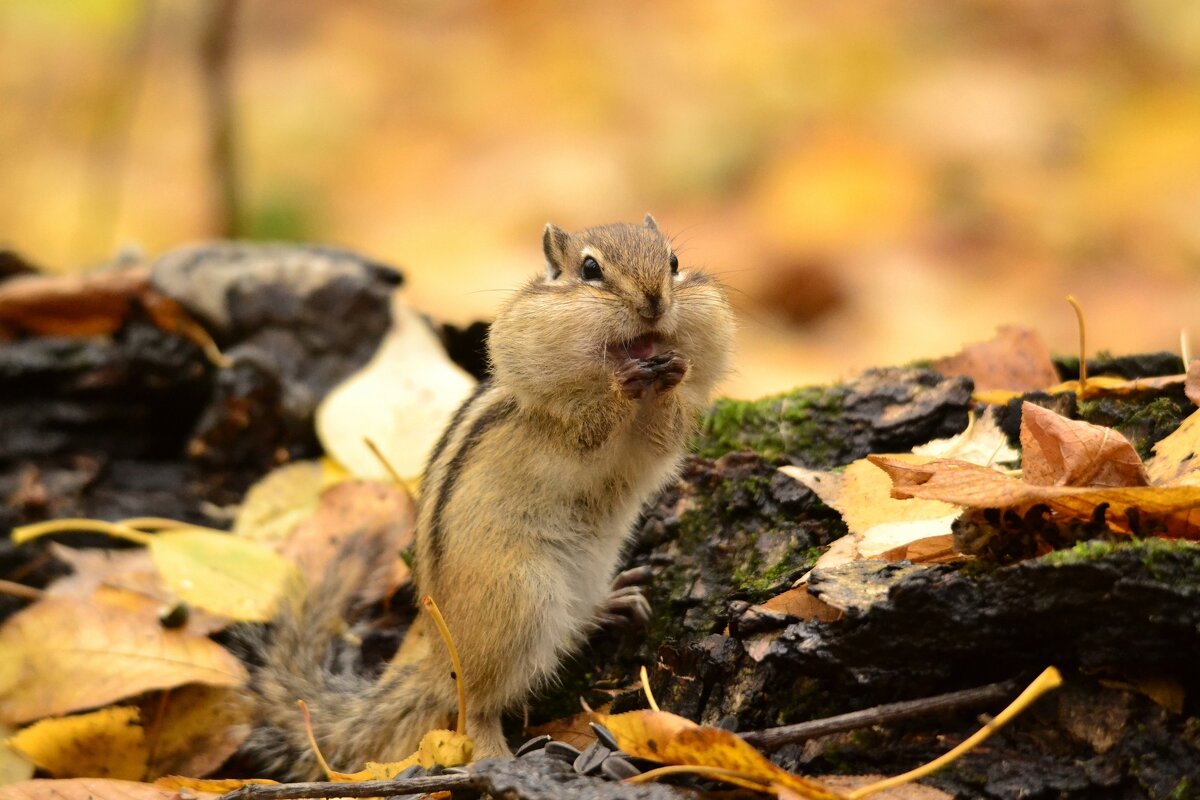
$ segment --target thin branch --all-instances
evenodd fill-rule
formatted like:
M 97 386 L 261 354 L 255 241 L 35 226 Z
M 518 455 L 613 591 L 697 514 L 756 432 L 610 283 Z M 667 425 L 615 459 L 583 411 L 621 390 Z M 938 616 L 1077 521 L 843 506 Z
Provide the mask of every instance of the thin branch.
M 202 70 L 203 92 L 207 113 L 209 164 L 215 192 L 217 235 L 227 238 L 236 238 L 241 232 L 241 209 L 236 152 L 236 138 L 232 74 L 231 70 L 238 0 L 213 0 L 207 6 L 199 43 L 199 57 Z
M 247 784 L 222 795 L 218 800 L 302 800 L 310 798 L 341 798 L 384 797 L 407 794 L 442 792 L 475 787 L 476 775 L 452 773 L 433 776 L 424 776 L 402 779 L 353 782 L 315 782 L 284 784 Z
M 764 750 L 772 750 L 787 744 L 882 724 L 887 724 L 918 717 L 985 706 L 1006 700 L 1020 687 L 1014 682 L 1008 681 L 931 697 L 882 705 L 832 717 L 785 726 L 740 734 L 745 741 Z

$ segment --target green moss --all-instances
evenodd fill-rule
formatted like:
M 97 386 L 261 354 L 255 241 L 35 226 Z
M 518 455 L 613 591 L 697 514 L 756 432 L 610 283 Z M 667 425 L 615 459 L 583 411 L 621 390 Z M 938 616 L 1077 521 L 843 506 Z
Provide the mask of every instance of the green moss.
M 1143 459 L 1150 458 L 1156 443 L 1177 429 L 1185 416 L 1180 388 L 1178 396 L 1161 396 L 1147 402 L 1145 398 L 1137 395 L 1102 397 L 1081 402 L 1078 407 L 1079 418 L 1091 423 L 1115 428 L 1130 441 Z
M 1117 553 L 1136 553 L 1139 560 L 1153 576 L 1160 578 L 1166 577 L 1166 573 L 1161 570 L 1165 565 L 1177 563 L 1180 558 L 1191 559 L 1193 563 L 1192 569 L 1200 575 L 1200 545 L 1183 540 L 1149 538 L 1124 541 L 1107 541 L 1097 540 L 1081 542 L 1070 548 L 1050 553 L 1040 558 L 1041 562 L 1057 566 L 1077 564 L 1104 558 Z
M 1190 778 L 1184 777 L 1167 796 L 1167 800 L 1190 800 L 1200 796 Z
M 791 456 L 810 463 L 820 463 L 841 444 L 833 436 L 826 420 L 839 414 L 847 390 L 844 386 L 809 387 L 755 401 L 719 400 L 706 413 L 694 442 L 695 449 L 702 456 L 714 459 L 731 451 L 752 450 L 769 459 Z

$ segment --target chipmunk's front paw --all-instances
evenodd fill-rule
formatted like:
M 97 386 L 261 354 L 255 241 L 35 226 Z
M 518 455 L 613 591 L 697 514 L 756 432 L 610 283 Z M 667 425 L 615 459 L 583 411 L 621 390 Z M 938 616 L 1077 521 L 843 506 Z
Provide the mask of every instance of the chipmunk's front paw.
M 648 565 L 627 570 L 617 575 L 613 582 L 611 594 L 608 599 L 599 609 L 597 620 L 602 626 L 625 625 L 631 622 L 645 626 L 651 619 L 651 607 L 644 593 L 644 586 L 650 579 L 652 572 Z
M 616 378 L 623 394 L 631 399 L 641 399 L 650 390 L 659 393 L 665 392 L 680 384 L 687 371 L 687 362 L 675 352 L 667 352 L 647 359 L 626 361 L 616 372 Z

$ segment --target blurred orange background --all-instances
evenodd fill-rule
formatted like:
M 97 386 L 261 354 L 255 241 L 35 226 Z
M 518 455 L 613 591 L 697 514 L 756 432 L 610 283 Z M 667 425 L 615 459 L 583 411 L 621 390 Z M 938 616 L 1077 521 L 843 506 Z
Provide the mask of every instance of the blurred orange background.
M 808 2 L 753 0 L 582 3 L 346 0 L 243 1 L 7 0 L 0 8 L 0 243 L 51 271 L 77 270 L 105 260 L 131 243 L 151 256 L 187 242 L 227 235 L 339 243 L 403 267 L 412 303 L 440 319 L 461 323 L 490 316 L 507 291 L 540 268 L 540 227 L 550 219 L 568 228 L 654 215 L 676 239 L 684 264 L 702 265 L 729 283 L 741 315 L 739 370 L 726 391 L 745 397 L 847 375 L 863 367 L 945 354 L 1007 322 L 1037 327 L 1057 353 L 1076 350 L 1075 318 L 1062 296 L 1074 292 L 1089 315 L 1089 347 L 1122 352 L 1178 348 L 1180 333 L 1200 312 L 1200 4 L 1193 0 L 1015 0 Z M 215 85 L 229 97 L 233 199 L 223 193 L 212 153 L 217 127 L 205 91 Z M 227 80 L 222 84 L 211 54 L 228 45 Z

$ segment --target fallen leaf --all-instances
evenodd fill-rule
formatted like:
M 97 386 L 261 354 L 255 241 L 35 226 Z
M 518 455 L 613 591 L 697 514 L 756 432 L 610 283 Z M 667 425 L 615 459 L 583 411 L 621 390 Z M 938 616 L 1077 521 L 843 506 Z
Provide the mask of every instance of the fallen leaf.
M 426 733 L 421 739 L 417 751 L 407 758 L 397 762 L 366 762 L 363 770 L 355 773 L 334 773 L 334 780 L 349 782 L 393 779 L 400 773 L 413 766 L 420 766 L 427 770 L 436 767 L 447 768 L 460 766 L 470 763 L 473 757 L 474 742 L 469 736 L 445 729 L 435 729 Z
M 59 780 L 35 780 L 25 781 L 0 788 L 0 800 L 202 800 L 202 796 L 190 794 L 185 799 L 179 789 L 163 788 L 151 784 L 121 780 L 90 778 L 78 778 Z
M 827 479 L 828 473 L 818 473 L 789 466 L 781 467 L 780 471 L 811 487 L 821 486 L 822 500 L 841 513 L 850 533 L 836 541 L 815 563 L 813 569 L 828 568 L 837 564 L 892 554 L 899 560 L 905 557 L 907 545 L 932 537 L 942 543 L 962 508 L 936 500 L 912 501 L 893 498 L 891 480 L 866 459 L 860 459 L 847 467 L 837 480 Z M 924 456 L 896 455 L 897 459 L 921 463 L 930 459 Z M 807 574 L 797 581 L 797 586 L 807 580 Z
M 611 731 L 623 751 L 631 756 L 670 765 L 713 767 L 732 771 L 757 781 L 766 787 L 774 785 L 782 786 L 807 800 L 841 800 L 842 795 L 827 790 L 818 783 L 795 775 L 776 766 L 750 745 L 730 731 L 699 725 L 677 715 L 659 711 L 633 711 L 615 715 L 597 715 L 599 721 Z
M 0 719 L 13 724 L 100 706 L 148 691 L 195 682 L 218 686 L 241 686 L 248 677 L 240 661 L 212 640 L 159 625 L 154 604 L 147 599 L 140 614 L 110 604 L 71 597 L 48 597 L 11 616 L 0 629 Z
M 834 622 L 844 617 L 844 612 L 828 604 L 811 594 L 807 586 L 800 586 L 784 592 L 771 598 L 760 606 L 765 610 L 777 612 L 805 621 Z
M 243 694 L 226 687 L 190 684 L 150 698 L 143 704 L 142 713 L 149 754 L 146 776 L 152 778 L 173 774 L 203 776 L 218 768 L 237 751 L 251 731 L 250 711 Z
M 556 740 L 565 742 L 581 750 L 593 743 L 597 739 L 589 724 L 596 718 L 590 712 L 581 712 L 576 714 L 550 721 L 541 725 L 526 728 L 525 735 L 530 737 L 548 735 Z M 607 714 L 612 707 L 612 703 L 608 703 L 596 709 L 594 713 Z
M 329 459 L 296 461 L 275 468 L 251 487 L 244 496 L 232 527 L 232 532 L 239 536 L 265 542 L 279 542 L 287 538 L 300 522 L 310 517 L 316 511 L 322 491 L 349 476 Z
M 198 779 L 175 775 L 171 775 L 158 778 L 153 783 L 153 787 L 169 790 L 187 789 L 191 793 L 195 792 L 218 795 L 223 794 L 246 785 L 278 785 L 277 781 L 266 779 Z
M 1023 402 L 1020 438 L 1023 452 L 1022 465 L 1024 482 L 1041 486 L 1110 487 L 1147 486 L 1148 481 L 1141 459 L 1130 443 L 1115 429 L 1068 418 L 1029 402 Z
M 1153 484 L 1165 486 L 1188 485 L 1200 485 L 1200 410 L 1187 417 L 1175 431 L 1155 444 L 1154 449 L 1155 455 L 1146 464 L 1147 475 Z
M 281 554 L 296 564 L 304 575 L 315 585 L 325 577 L 340 548 L 351 536 L 368 537 L 378 540 L 377 550 L 392 556 L 364 579 L 355 596 L 363 602 L 373 602 L 389 595 L 409 578 L 409 569 L 398 555 L 413 542 L 416 518 L 416 504 L 404 487 L 388 482 L 351 480 L 330 487 L 321 494 L 318 506 L 310 518 L 300 523 L 281 546 Z
M 0 792 L 4 786 L 29 779 L 34 775 L 35 765 L 17 752 L 6 742 L 14 732 L 6 726 L 0 724 Z
M 1043 503 L 1056 513 L 1072 518 L 1091 519 L 1099 505 L 1106 504 L 1105 517 L 1112 529 L 1132 534 L 1129 511 L 1135 509 L 1134 516 L 1159 518 L 1164 525 L 1160 535 L 1200 540 L 1200 486 L 1142 487 L 1067 487 L 1034 485 L 980 466 L 952 460 L 915 464 L 888 457 L 868 456 L 870 460 L 889 474 L 893 482 L 893 496 L 939 500 L 973 508 L 1025 508 Z
M 863 534 L 875 525 L 900 521 L 940 519 L 959 511 L 951 505 L 937 501 L 911 504 L 891 498 L 891 483 L 865 459 L 859 459 L 846 467 L 839 482 L 824 482 L 822 490 L 827 495 L 821 499 L 840 513 L 851 533 Z M 780 471 L 811 487 L 821 484 L 812 482 L 812 472 L 785 465 Z M 930 459 L 896 454 L 895 459 L 923 462 Z M 824 475 L 817 475 L 818 480 L 827 481 Z M 835 493 L 830 492 L 830 486 L 838 486 Z
M 1100 397 L 1124 396 L 1146 392 L 1158 392 L 1185 383 L 1185 375 L 1176 375 L 1129 379 L 1118 376 L 1101 375 L 1088 377 L 1086 385 L 1075 379 L 1050 386 L 1040 391 L 1050 395 L 1075 394 L 1081 399 L 1092 399 Z M 990 390 L 973 394 L 975 401 L 992 405 L 1004 405 L 1027 393 L 1004 390 Z
M 271 618 L 286 586 L 294 579 L 295 567 L 264 544 L 219 532 L 193 529 L 161 531 L 150 539 L 148 549 L 168 588 L 178 597 L 189 604 L 236 620 L 265 622 Z
M 1018 461 L 1021 453 L 1009 445 L 1007 436 L 996 421 L 996 409 L 988 406 L 979 417 L 973 417 L 967 429 L 958 435 L 944 439 L 933 440 L 912 449 L 912 454 L 932 458 L 953 458 L 985 466 L 990 466 Z
M 393 325 L 369 363 L 326 395 L 317 410 L 315 420 L 318 436 L 326 452 L 359 478 L 390 481 L 389 473 L 363 441 L 368 438 L 375 442 L 397 473 L 405 479 L 418 476 L 443 429 L 474 387 L 475 380 L 452 362 L 427 322 L 396 294 L 392 307 Z
M 1100 678 L 1099 682 L 1105 686 L 1135 692 L 1143 695 L 1173 714 L 1182 714 L 1186 698 L 1186 690 L 1178 679 L 1158 675 L 1148 675 L 1139 677 L 1131 677 L 1123 680 Z
M 161 617 L 183 602 L 168 590 L 148 551 L 142 548 L 119 550 L 103 548 L 73 549 L 52 541 L 48 547 L 52 555 L 72 567 L 73 574 L 54 580 L 46 589 L 47 595 L 91 598 L 135 612 L 147 611 L 145 600 L 154 601 L 156 615 Z M 196 608 L 187 608 L 186 618 L 179 629 L 198 636 L 206 636 L 221 630 L 230 625 L 230 619 Z
M 122 326 L 133 310 L 133 301 L 149 287 L 149 268 L 141 266 L 101 270 L 79 275 L 22 275 L 5 280 L 0 287 L 0 332 L 40 335 L 85 336 L 114 333 Z
M 115 706 L 85 714 L 44 720 L 22 730 L 9 740 L 13 747 L 54 777 L 67 778 L 88 777 L 139 780 L 145 777 L 148 757 L 144 731 L 140 725 L 138 708 L 130 706 Z
M 1042 390 L 1059 382 L 1059 376 L 1050 355 L 1049 349 L 1035 330 L 1014 326 L 1002 326 L 991 340 L 970 344 L 957 354 L 937 360 L 932 365 L 933 369 L 947 376 L 967 376 L 974 381 L 976 391 L 1005 390 L 1019 393 Z

